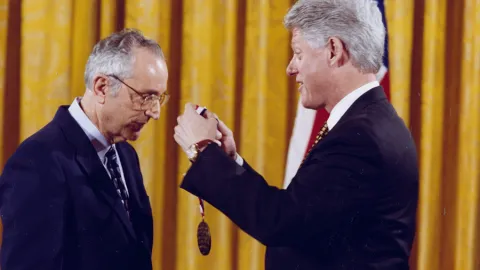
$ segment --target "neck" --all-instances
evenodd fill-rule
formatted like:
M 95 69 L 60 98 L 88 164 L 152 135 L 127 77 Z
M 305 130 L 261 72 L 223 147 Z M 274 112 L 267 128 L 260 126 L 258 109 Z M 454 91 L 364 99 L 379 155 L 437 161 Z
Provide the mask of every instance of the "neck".
M 348 78 L 348 80 L 334 80 L 338 82 L 333 88 L 332 95 L 327 101 L 325 105 L 325 109 L 330 113 L 335 106 L 339 102 L 346 96 L 355 90 L 364 85 L 368 83 L 372 82 L 376 80 L 375 74 L 356 74 L 342 74 L 341 77 L 344 78 Z
M 81 108 L 89 119 L 97 128 L 100 132 L 110 144 L 113 144 L 113 140 L 112 136 L 110 136 L 101 128 L 100 123 L 100 122 L 95 104 L 95 103 L 91 97 L 86 93 L 82 98 L 79 104 Z

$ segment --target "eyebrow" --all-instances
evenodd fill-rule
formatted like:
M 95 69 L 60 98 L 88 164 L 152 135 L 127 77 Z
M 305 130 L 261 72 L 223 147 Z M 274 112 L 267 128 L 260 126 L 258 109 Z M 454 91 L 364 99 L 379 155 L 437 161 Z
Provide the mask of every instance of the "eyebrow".
M 297 52 L 302 52 L 302 50 L 300 48 L 292 46 L 292 50 L 296 53 Z
M 147 90 L 143 90 L 145 91 L 144 94 L 148 94 L 148 95 L 152 94 L 156 95 L 160 94 L 158 93 L 160 92 L 152 89 L 145 89 Z
M 295 42 L 293 42 L 290 44 L 292 49 L 296 48 L 299 49 L 298 46 L 299 45 Z
M 145 90 L 144 90 L 145 95 L 155 95 L 159 96 L 162 95 L 162 94 L 167 92 L 167 89 L 166 89 L 163 91 L 159 91 L 152 89 L 147 89 Z

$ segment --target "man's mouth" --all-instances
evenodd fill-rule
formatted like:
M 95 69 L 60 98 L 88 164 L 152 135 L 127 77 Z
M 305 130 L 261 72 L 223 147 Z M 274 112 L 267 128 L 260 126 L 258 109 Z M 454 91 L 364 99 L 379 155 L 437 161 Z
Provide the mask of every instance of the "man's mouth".
M 133 123 L 132 128 L 133 130 L 137 132 L 141 130 L 145 124 L 146 123 Z

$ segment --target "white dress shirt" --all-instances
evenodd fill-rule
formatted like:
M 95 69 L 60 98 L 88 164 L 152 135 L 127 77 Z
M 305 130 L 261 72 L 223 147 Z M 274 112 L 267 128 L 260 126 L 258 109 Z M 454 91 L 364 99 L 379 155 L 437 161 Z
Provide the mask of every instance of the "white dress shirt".
M 345 113 L 356 100 L 365 93 L 375 87 L 379 86 L 379 81 L 373 81 L 366 84 L 356 89 L 347 95 L 338 102 L 334 107 L 330 113 L 330 115 L 327 121 L 328 130 L 332 130 L 333 128 L 338 122 Z M 236 162 L 241 166 L 243 165 L 243 158 L 237 154 Z
M 95 149 L 100 160 L 108 174 L 111 177 L 106 165 L 105 157 L 106 153 L 110 147 L 113 147 L 117 156 L 118 164 L 120 169 L 121 175 L 121 179 L 123 183 L 128 195 L 128 189 L 126 184 L 122 166 L 118 153 L 116 149 L 115 144 L 111 145 L 101 133 L 98 129 L 91 121 L 84 112 L 80 106 L 79 101 L 80 103 L 81 98 L 76 98 L 69 107 L 69 111 L 71 115 L 80 126 L 90 140 Z

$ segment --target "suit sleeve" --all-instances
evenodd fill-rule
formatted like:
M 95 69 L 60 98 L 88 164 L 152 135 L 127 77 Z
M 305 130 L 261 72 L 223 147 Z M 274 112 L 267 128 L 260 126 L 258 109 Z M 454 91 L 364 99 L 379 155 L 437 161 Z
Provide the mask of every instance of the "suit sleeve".
M 367 206 L 368 198 L 372 197 L 373 183 L 367 181 L 378 172 L 378 155 L 375 150 L 376 148 L 367 134 L 359 130 L 329 144 L 321 149 L 316 148 L 308 162 L 300 169 L 288 190 L 279 189 L 268 184 L 263 177 L 252 169 L 247 163 L 240 167 L 218 147 L 212 144 L 205 149 L 184 177 L 181 187 L 193 194 L 203 198 L 226 215 L 243 230 L 266 246 L 297 246 L 313 239 L 329 239 L 332 228 L 352 221 L 358 211 Z
M 0 259 L 0 268 L 8 270 L 58 270 L 62 269 L 64 233 L 64 209 L 66 202 L 66 190 L 60 168 L 56 169 L 54 160 L 50 157 L 50 153 L 38 146 L 34 146 L 30 143 L 20 147 L 7 163 L 0 179 L 0 210 L 3 226 L 3 235 Z

